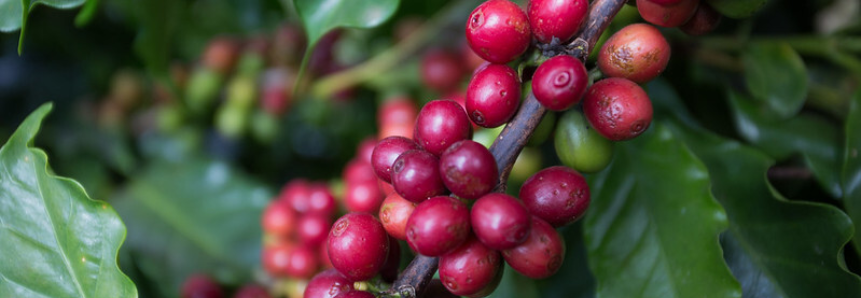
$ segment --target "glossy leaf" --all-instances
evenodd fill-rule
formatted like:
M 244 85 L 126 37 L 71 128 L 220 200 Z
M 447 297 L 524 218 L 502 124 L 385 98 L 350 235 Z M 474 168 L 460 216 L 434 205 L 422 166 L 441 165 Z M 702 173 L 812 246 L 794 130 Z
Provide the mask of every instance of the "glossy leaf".
M 743 95 L 736 92 L 730 91 L 729 97 L 736 127 L 740 135 L 746 140 L 776 159 L 781 160 L 789 157 L 796 152 L 802 154 L 805 163 L 810 169 L 822 187 L 836 198 L 842 197 L 842 189 L 840 185 L 839 146 L 839 129 L 836 125 L 814 115 L 804 114 L 785 120 L 774 119 L 773 115 L 761 107 L 756 105 Z
M 590 266 L 597 282 L 597 297 L 741 297 L 741 289 L 724 262 L 718 237 L 727 227 L 726 214 L 709 192 L 709 177 L 703 164 L 663 125 L 657 124 L 635 140 L 618 143 L 616 157 L 609 167 L 590 179 L 592 202 L 584 223 L 585 236 Z
M 852 228 L 848 217 L 838 209 L 827 205 L 803 201 L 787 201 L 771 187 L 766 178 L 766 172 L 775 161 L 757 150 L 735 141 L 723 138 L 701 128 L 686 111 L 679 108 L 683 106 L 665 84 L 650 84 L 650 96 L 655 104 L 657 117 L 671 123 L 670 127 L 706 166 L 712 182 L 712 193 L 725 209 L 729 220 L 729 229 L 722 238 L 726 259 L 733 273 L 741 283 L 745 297 L 861 297 L 861 279 L 847 271 L 843 266 L 841 249 L 850 238 Z
M 535 281 L 520 274 L 513 269 L 506 263 L 504 266 L 503 276 L 496 290 L 487 297 L 492 298 L 536 298 L 540 297 Z
M 793 116 L 799 112 L 803 105 L 807 96 L 808 80 L 805 65 L 798 53 L 790 45 L 783 43 L 754 43 L 749 46 L 742 55 L 744 66 L 744 72 L 747 86 L 756 101 L 762 102 L 768 110 L 785 119 Z
M 574 224 L 558 230 L 565 242 L 566 250 L 566 254 L 562 265 L 556 274 L 543 280 L 537 281 L 540 297 L 590 298 L 595 297 L 596 280 L 589 270 L 586 248 L 583 238 L 583 225 L 581 220 Z
M 23 44 L 23 39 L 25 35 L 27 18 L 30 11 L 39 4 L 50 6 L 56 8 L 64 9 L 76 7 L 83 4 L 86 0 L 0 0 L 0 32 L 10 32 L 18 29 L 22 29 L 19 38 L 18 54 L 21 55 Z
M 849 111 L 845 125 L 845 146 L 844 150 L 842 180 L 843 181 L 845 206 L 847 212 L 854 222 L 855 231 L 853 244 L 860 255 L 861 253 L 861 92 L 857 92 L 852 98 Z
M 115 204 L 118 211 L 126 221 L 129 231 L 128 248 L 137 265 L 145 275 L 159 285 L 163 295 L 171 296 L 177 293 L 182 282 L 188 275 L 197 272 L 210 272 L 222 282 L 235 285 L 250 279 L 252 269 L 259 266 L 259 255 L 261 247 L 260 217 L 271 193 L 259 183 L 239 173 L 224 163 L 201 159 L 189 158 L 180 163 L 158 162 L 136 177 L 116 199 Z
M 378 26 L 390 18 L 397 9 L 401 0 L 295 0 L 294 5 L 301 18 L 308 36 L 309 45 L 313 46 L 322 36 L 331 30 L 339 27 L 362 28 L 370 28 Z
M 43 119 L 53 106 L 47 103 L 31 114 L 0 150 L 0 230 L 0 250 L 3 260 L 0 264 L 0 297 L 138 297 L 135 285 L 119 269 L 117 262 L 117 253 L 126 235 L 125 227 L 114 209 L 105 202 L 90 199 L 81 185 L 74 180 L 54 175 L 45 152 L 32 146 L 33 140 L 39 130 Z

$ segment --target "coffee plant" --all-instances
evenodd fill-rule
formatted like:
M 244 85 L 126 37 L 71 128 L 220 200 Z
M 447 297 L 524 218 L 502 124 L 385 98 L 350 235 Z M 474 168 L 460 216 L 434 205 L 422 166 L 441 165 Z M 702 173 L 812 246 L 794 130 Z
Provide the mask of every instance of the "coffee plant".
M 0 201 L 0 297 L 180 297 L 185 298 L 362 297 L 861 297 L 861 6 L 854 0 L 782 1 L 752 0 L 509 0 L 420 1 L 380 0 L 118 0 L 28 1 L 0 0 Z

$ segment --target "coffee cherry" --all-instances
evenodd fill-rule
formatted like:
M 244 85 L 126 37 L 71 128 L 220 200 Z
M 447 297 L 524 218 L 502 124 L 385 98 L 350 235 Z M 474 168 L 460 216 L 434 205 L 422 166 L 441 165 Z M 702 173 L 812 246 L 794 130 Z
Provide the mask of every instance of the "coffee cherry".
M 350 181 L 345 182 L 344 199 L 344 204 L 347 210 L 351 212 L 364 212 L 373 214 L 377 213 L 384 198 L 383 192 L 379 189 L 377 179 L 372 180 Z
M 555 134 L 554 143 L 556 152 L 562 164 L 583 173 L 594 173 L 599 171 L 606 167 L 612 159 L 613 153 L 613 143 L 599 134 L 596 130 L 589 126 L 581 111 L 571 110 L 564 113 L 560 119 Z
M 461 59 L 465 64 L 468 71 L 473 71 L 481 65 L 487 61 L 482 58 L 475 53 L 469 45 L 468 43 L 463 43 L 460 47 L 461 55 Z
M 286 201 L 293 209 L 293 210 L 299 213 L 304 213 L 309 209 L 308 198 L 310 194 L 310 182 L 303 179 L 296 179 L 287 183 L 282 190 L 279 196 L 279 200 Z
M 418 110 L 411 99 L 403 97 L 398 97 L 386 100 L 379 109 L 377 117 L 379 128 L 378 138 L 381 139 L 391 136 L 401 136 L 409 138 L 413 138 L 414 128 Z
M 348 213 L 337 220 L 330 231 L 327 243 L 328 253 L 334 267 L 351 281 L 360 281 L 369 279 L 377 274 L 382 267 L 388 254 L 389 246 L 388 237 L 381 223 L 373 216 L 367 213 Z
M 586 15 L 588 8 L 588 1 L 584 0 L 530 0 L 527 9 L 527 13 L 532 33 L 539 42 L 544 43 L 550 43 L 554 37 L 558 38 L 560 42 L 564 42 L 572 38 L 579 28 Z
M 277 277 L 284 277 L 288 276 L 288 271 L 287 267 L 290 266 L 291 253 L 295 249 L 296 245 L 288 243 L 281 243 L 264 247 L 261 254 L 261 260 L 263 267 L 269 275 Z
M 392 183 L 397 193 L 407 200 L 418 203 L 430 197 L 444 194 L 446 190 L 440 175 L 439 168 L 439 161 L 437 157 L 423 150 L 410 150 L 400 155 L 395 161 L 392 167 Z
M 234 67 L 239 56 L 239 47 L 236 41 L 228 37 L 219 37 L 210 41 L 205 50 L 202 56 L 202 60 L 203 65 L 221 75 L 226 75 L 231 72 Z
M 418 144 L 412 140 L 405 137 L 397 136 L 391 136 L 379 141 L 374 148 L 371 158 L 371 163 L 373 166 L 376 176 L 386 182 L 391 183 L 391 167 L 395 160 L 403 153 L 410 150 L 420 149 Z
M 357 290 L 350 290 L 352 291 L 343 292 L 339 293 L 335 298 L 376 298 L 376 296 L 370 292 Z
M 417 297 L 424 298 L 459 298 L 462 296 L 452 294 L 442 283 L 440 279 L 432 279 L 429 283 L 425 288 L 424 293 L 423 293 Z
M 526 242 L 511 249 L 502 251 L 502 255 L 506 262 L 516 271 L 532 279 L 540 279 L 548 277 L 556 273 L 561 266 L 565 255 L 565 244 L 556 230 L 551 225 L 537 217 L 533 216 L 529 236 Z
M 531 214 L 537 216 L 555 227 L 560 227 L 571 223 L 577 220 L 585 213 L 590 201 L 590 192 L 585 178 L 575 170 L 562 166 L 553 166 L 540 171 L 525 181 L 520 190 L 519 196 Z
M 436 196 L 418 204 L 407 223 L 407 242 L 412 249 L 420 254 L 433 257 L 442 255 L 451 251 L 461 245 L 470 235 L 470 223 L 469 208 L 462 202 L 454 198 L 446 196 Z
M 653 3 L 664 6 L 677 4 L 683 1 L 687 1 L 685 0 L 648 0 Z
M 391 183 L 388 183 L 378 178 L 377 180 L 378 184 L 378 187 L 382 192 L 385 196 L 392 195 L 390 194 L 396 193 Z
M 652 118 L 652 106 L 647 94 L 640 86 L 629 80 L 621 78 L 608 78 L 600 81 L 592 85 L 586 94 L 583 105 L 583 111 L 590 125 L 599 133 L 606 138 L 615 141 L 629 140 L 643 133 L 650 125 Z
M 298 217 L 294 210 L 289 206 L 287 202 L 277 200 L 271 202 L 265 209 L 261 219 L 262 219 L 262 229 L 266 234 L 273 235 L 277 237 L 286 238 L 290 236 L 295 230 L 297 218 Z
M 713 31 L 720 23 L 722 15 L 713 8 L 707 2 L 701 2 L 692 18 L 678 28 L 685 33 L 692 36 L 699 36 Z
M 464 244 L 439 258 L 439 277 L 445 287 L 452 293 L 456 295 L 467 296 L 472 296 L 485 289 L 495 278 L 502 267 L 502 259 L 499 252 L 485 246 L 479 241 L 471 236 Z
M 463 198 L 470 199 L 476 199 L 490 192 L 496 184 L 499 176 L 496 162 L 493 156 L 485 146 L 471 140 L 464 140 L 453 144 L 441 156 L 439 162 L 439 172 L 442 176 L 442 180 L 446 187 L 456 195 Z
M 457 102 L 450 100 L 433 100 L 426 104 L 419 113 L 415 125 L 414 140 L 423 148 L 434 155 L 438 156 L 449 146 L 458 141 L 470 138 L 471 130 L 469 119 L 463 109 Z
M 300 279 L 307 279 L 312 277 L 317 270 L 319 265 L 317 255 L 311 248 L 305 245 L 300 245 L 294 247 L 288 251 L 287 257 L 288 259 L 286 268 L 284 268 L 287 277 Z
M 391 237 L 401 240 L 406 240 L 406 228 L 407 222 L 416 207 L 416 204 L 405 199 L 396 193 L 392 193 L 384 200 L 380 210 L 379 217 L 383 226 Z
M 380 271 L 380 275 L 383 280 L 388 283 L 393 283 L 397 278 L 400 265 L 401 256 L 401 252 L 400 245 L 397 239 L 389 236 L 389 252 L 386 261 Z
M 535 71 L 531 85 L 533 94 L 540 103 L 549 110 L 558 111 L 566 110 L 579 102 L 585 92 L 589 80 L 586 68 L 581 61 L 571 56 L 565 55 L 560 55 L 547 60 L 540 65 Z
M 314 213 L 322 215 L 325 217 L 329 217 L 333 215 L 337 208 L 335 199 L 331 192 L 326 184 L 319 182 L 313 183 L 309 186 L 309 192 L 307 202 L 307 213 Z
M 305 245 L 315 247 L 323 243 L 327 238 L 329 230 L 331 227 L 331 221 L 328 215 L 326 215 L 315 213 L 309 213 L 300 217 L 297 223 L 297 232 L 299 240 Z
M 481 127 L 496 127 L 508 122 L 515 113 L 519 105 L 521 96 L 520 81 L 515 71 L 506 65 L 494 64 L 477 71 L 470 82 L 467 90 L 466 103 L 466 111 L 472 121 Z
M 369 163 L 365 162 L 358 158 L 354 158 L 347 163 L 342 174 L 342 180 L 347 184 L 351 183 L 366 182 L 376 181 L 376 175 L 373 166 Z
M 438 92 L 443 93 L 450 91 L 458 86 L 465 72 L 458 55 L 444 50 L 434 50 L 425 54 L 422 58 L 420 66 L 420 72 L 422 81 L 428 88 Z
M 604 74 L 610 77 L 618 77 L 625 78 L 638 83 L 644 83 L 649 81 L 661 74 L 668 64 L 671 50 L 669 45 L 661 33 L 655 28 L 647 24 L 638 23 L 627 26 L 612 35 L 603 45 L 598 55 L 598 66 Z
M 526 15 L 518 5 L 507 0 L 489 0 L 478 6 L 470 15 L 466 25 L 466 38 L 474 52 L 484 59 L 493 63 L 503 64 L 511 61 L 525 52 L 529 45 L 531 37 L 529 23 Z
M 371 163 L 372 155 L 377 143 L 378 143 L 376 137 L 370 136 L 364 139 L 358 144 L 356 152 L 355 158 L 359 159 L 367 163 Z
M 329 269 L 315 275 L 309 282 L 305 289 L 303 297 L 306 298 L 333 298 L 343 292 L 347 292 L 353 290 L 353 281 L 348 279 L 338 271 L 335 269 Z
M 502 193 L 492 193 L 484 196 L 476 201 L 471 210 L 471 222 L 472 228 L 478 240 L 487 247 L 498 250 L 508 249 L 518 245 L 526 241 L 530 228 L 531 220 L 531 216 L 525 206 L 520 201 L 513 197 Z
M 247 284 L 238 290 L 234 293 L 233 298 L 271 298 L 268 291 L 263 287 L 259 285 L 255 284 Z
M 283 115 L 291 105 L 293 82 L 296 75 L 285 68 L 273 68 L 263 72 L 262 83 L 262 89 L 260 103 L 262 109 L 269 114 L 277 116 Z
M 222 289 L 211 277 L 203 274 L 195 274 L 188 277 L 184 282 L 182 286 L 181 293 L 181 298 L 220 298 L 224 296 Z
M 700 0 L 682 0 L 675 4 L 667 4 L 663 5 L 656 3 L 652 0 L 637 0 L 637 8 L 643 19 L 650 23 L 663 27 L 677 27 L 688 21 L 693 15 L 699 4 Z

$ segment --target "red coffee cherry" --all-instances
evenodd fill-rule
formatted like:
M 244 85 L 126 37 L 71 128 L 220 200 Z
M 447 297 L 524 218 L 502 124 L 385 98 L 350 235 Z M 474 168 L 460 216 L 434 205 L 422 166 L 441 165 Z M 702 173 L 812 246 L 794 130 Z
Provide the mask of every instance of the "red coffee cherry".
M 345 183 L 364 182 L 371 181 L 375 181 L 376 175 L 373 166 L 369 163 L 365 162 L 359 158 L 352 158 L 345 166 L 342 175 L 342 179 Z
M 235 292 L 233 298 L 271 298 L 267 289 L 262 286 L 255 284 L 247 284 Z
M 556 230 L 551 225 L 537 217 L 533 216 L 529 236 L 526 242 L 511 249 L 502 251 L 503 258 L 514 270 L 532 279 L 540 279 L 548 277 L 556 273 L 561 266 L 565 255 L 565 244 Z
M 326 241 L 330 227 L 331 229 L 331 220 L 328 215 L 326 215 L 315 213 L 309 213 L 300 217 L 297 224 L 298 239 L 305 245 L 315 247 Z
M 527 9 L 527 13 L 532 33 L 539 42 L 544 43 L 550 43 L 554 37 L 558 38 L 560 42 L 564 42 L 572 38 L 579 28 L 586 15 L 588 8 L 588 1 L 584 0 L 530 0 Z
M 307 279 L 312 277 L 318 268 L 319 264 L 316 252 L 306 245 L 298 245 L 300 246 L 295 246 L 288 252 L 287 257 L 288 259 L 286 268 L 284 268 L 287 276 L 299 279 Z
M 202 64 L 208 68 L 222 75 L 228 75 L 233 69 L 239 56 L 239 46 L 235 39 L 227 37 L 217 37 L 208 44 L 202 56 Z
M 466 110 L 471 120 L 479 126 L 491 128 L 499 126 L 509 121 L 516 111 L 519 105 L 521 96 L 520 81 L 515 71 L 506 65 L 500 64 L 494 64 L 476 71 L 468 86 L 466 100 Z
M 392 193 L 384 200 L 380 210 L 379 217 L 381 222 L 388 233 L 392 237 L 401 240 L 406 240 L 406 226 L 408 221 L 416 206 L 416 204 L 405 199 L 396 193 Z
M 461 245 L 470 235 L 470 225 L 469 208 L 462 202 L 454 198 L 446 196 L 436 196 L 418 204 L 407 223 L 407 242 L 412 249 L 420 254 L 427 256 L 440 256 L 451 251 Z
M 392 166 L 392 183 L 397 193 L 407 200 L 418 203 L 423 201 L 430 197 L 444 194 L 446 190 L 439 172 L 439 159 L 435 156 L 423 150 L 412 150 L 402 153 Z
M 418 144 L 412 140 L 405 137 L 397 136 L 391 136 L 379 141 L 374 148 L 371 159 L 376 176 L 388 183 L 391 183 L 391 167 L 395 160 L 403 153 L 410 150 L 420 149 Z
M 218 298 L 225 297 L 221 288 L 210 276 L 203 274 L 195 274 L 188 277 L 184 282 L 182 286 L 181 293 L 181 298 Z
M 643 19 L 655 25 L 663 27 L 677 27 L 688 21 L 693 15 L 699 4 L 700 0 L 682 0 L 675 4 L 668 4 L 662 5 L 657 3 L 653 0 L 637 0 L 637 8 Z
M 261 260 L 263 267 L 269 275 L 277 277 L 288 277 L 288 271 L 287 267 L 290 266 L 291 253 L 295 249 L 296 245 L 289 243 L 280 243 L 264 247 L 261 254 Z
M 645 83 L 660 75 L 666 67 L 670 57 L 671 50 L 669 44 L 660 32 L 654 27 L 647 24 L 638 23 L 627 26 L 612 35 L 604 44 L 598 54 L 598 66 L 604 74 L 610 77 L 618 77 L 625 78 L 638 83 Z
M 372 154 L 378 142 L 375 136 L 369 136 L 364 139 L 358 144 L 356 152 L 355 158 L 359 159 L 367 163 L 371 163 Z
M 285 238 L 289 237 L 295 230 L 297 218 L 298 217 L 294 210 L 290 207 L 288 203 L 280 200 L 270 202 L 270 203 L 266 208 L 262 216 L 262 229 L 267 234 Z
M 466 38 L 472 50 L 482 58 L 493 63 L 503 64 L 511 61 L 525 52 L 529 45 L 531 38 L 531 33 L 527 17 L 523 10 L 516 4 L 507 0 L 489 0 L 478 6 L 470 15 L 466 25 Z
M 382 267 L 388 255 L 389 246 L 388 237 L 381 223 L 373 215 L 366 213 L 348 213 L 337 220 L 330 231 L 327 244 L 328 253 L 333 266 L 350 281 L 360 281 L 369 279 L 378 273 Z
M 315 275 L 309 282 L 304 292 L 303 297 L 306 298 L 333 298 L 341 293 L 353 290 L 353 281 L 348 279 L 335 269 L 329 269 Z
M 585 179 L 581 174 L 570 168 L 563 166 L 553 166 L 540 171 L 525 181 L 520 190 L 519 196 L 531 214 L 540 218 L 557 228 L 571 223 L 577 220 L 585 213 L 590 201 L 590 195 L 589 188 Z
M 304 179 L 294 179 L 286 184 L 279 195 L 279 200 L 287 202 L 293 209 L 295 211 L 299 213 L 305 213 L 309 208 L 308 201 L 308 197 L 310 193 L 310 182 Z
M 372 180 L 350 181 L 345 182 L 344 199 L 344 203 L 348 211 L 353 212 L 363 212 L 375 214 L 379 209 L 380 205 L 384 199 L 384 195 L 380 189 L 379 190 L 377 179 Z
M 458 141 L 471 138 L 471 124 L 463 108 L 457 102 L 450 100 L 433 100 L 426 104 L 419 113 L 415 125 L 414 140 L 424 149 L 434 155 L 438 156 L 449 146 Z
M 511 196 L 500 193 L 490 193 L 478 199 L 472 207 L 471 212 L 471 222 L 472 228 L 477 238 L 487 247 L 498 250 L 509 249 L 523 243 L 527 239 L 530 228 L 531 220 L 531 215 L 523 203 Z
M 695 36 L 703 35 L 712 31 L 719 25 L 722 15 L 705 2 L 701 2 L 692 18 L 678 28 L 688 35 Z
M 495 278 L 502 269 L 502 259 L 500 253 L 483 245 L 482 243 L 473 237 L 470 237 L 464 244 L 439 258 L 439 276 L 447 290 L 456 295 L 467 296 L 471 296 L 480 292 L 493 282 Z
M 662 6 L 678 4 L 679 3 L 687 0 L 649 0 L 649 1 L 659 5 L 664 5 Z
M 403 136 L 412 139 L 418 110 L 411 99 L 403 97 L 395 97 L 385 101 L 379 109 L 377 118 L 379 130 L 378 137 L 380 139 L 391 136 Z
M 313 213 L 320 214 L 328 218 L 333 215 L 337 208 L 335 199 L 329 188 L 325 183 L 318 182 L 316 183 L 312 183 L 309 187 L 309 192 L 307 205 L 308 207 L 307 213 Z
M 442 180 L 445 185 L 451 192 L 460 197 L 468 199 L 476 199 L 490 192 L 496 184 L 499 176 L 496 162 L 493 156 L 486 147 L 472 140 L 464 140 L 456 143 L 451 146 L 440 156 L 439 165 L 439 172 L 442 176 Z
M 586 68 L 581 61 L 571 56 L 565 55 L 560 55 L 549 59 L 542 63 L 536 70 L 531 83 L 534 96 L 543 106 L 550 110 L 557 111 L 563 111 L 568 109 L 579 102 L 585 92 L 589 80 Z
M 647 94 L 640 86 L 629 80 L 621 78 L 608 78 L 595 83 L 588 90 L 583 103 L 583 111 L 590 125 L 599 133 L 606 138 L 615 141 L 629 140 L 642 134 L 649 126 L 652 120 L 652 106 Z
M 420 72 L 422 81 L 428 88 L 441 93 L 447 92 L 457 87 L 464 75 L 465 71 L 458 55 L 454 53 L 439 49 L 433 50 L 425 54 L 422 58 L 420 66 Z
M 376 296 L 370 292 L 358 290 L 349 290 L 351 291 L 343 292 L 339 293 L 335 298 L 376 298 Z
M 393 283 L 397 279 L 399 267 L 400 267 L 401 253 L 400 245 L 397 239 L 389 236 L 389 252 L 386 261 L 380 271 L 380 275 L 385 282 L 389 283 Z
M 440 279 L 432 279 L 425 289 L 424 293 L 418 297 L 427 298 L 462 298 L 458 295 L 455 295 L 448 291 L 442 283 Z

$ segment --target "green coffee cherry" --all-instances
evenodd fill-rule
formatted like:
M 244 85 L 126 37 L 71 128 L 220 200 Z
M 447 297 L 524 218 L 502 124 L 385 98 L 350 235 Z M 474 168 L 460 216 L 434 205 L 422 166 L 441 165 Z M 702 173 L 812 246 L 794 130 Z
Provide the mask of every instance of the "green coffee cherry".
M 527 143 L 527 146 L 537 146 L 543 144 L 549 137 L 553 133 L 553 129 L 556 124 L 556 112 L 548 111 L 531 136 Z
M 596 131 L 589 126 L 581 111 L 571 109 L 564 113 L 561 117 L 557 126 L 555 137 L 555 148 L 558 156 L 563 164 L 576 170 L 583 173 L 592 173 L 600 171 L 608 165 L 612 158 L 613 150 L 613 142 L 603 137 Z
M 193 114 L 200 115 L 207 112 L 215 102 L 217 96 L 218 96 L 223 78 L 219 73 L 205 68 L 199 68 L 192 74 L 186 90 L 185 99 L 188 107 Z

